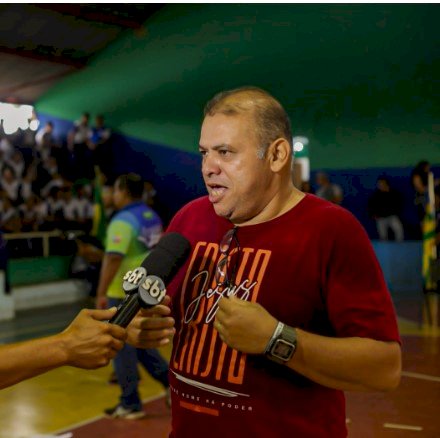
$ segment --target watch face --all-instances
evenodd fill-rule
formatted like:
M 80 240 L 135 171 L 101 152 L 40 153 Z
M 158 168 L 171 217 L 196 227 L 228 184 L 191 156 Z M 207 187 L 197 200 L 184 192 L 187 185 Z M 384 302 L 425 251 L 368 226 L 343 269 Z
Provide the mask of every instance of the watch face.
M 284 361 L 288 361 L 292 356 L 295 350 L 295 345 L 282 339 L 278 339 L 275 343 L 272 350 L 272 355 Z

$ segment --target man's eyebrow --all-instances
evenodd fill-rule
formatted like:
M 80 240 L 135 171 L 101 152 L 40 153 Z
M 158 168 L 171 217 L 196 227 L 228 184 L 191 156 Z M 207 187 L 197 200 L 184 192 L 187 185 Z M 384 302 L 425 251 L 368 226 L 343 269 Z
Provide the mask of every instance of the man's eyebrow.
M 231 147 L 227 144 L 223 143 L 223 144 L 216 145 L 212 147 L 213 150 L 217 150 L 223 148 L 227 148 Z M 205 150 L 209 148 L 199 144 L 199 149 L 202 149 Z

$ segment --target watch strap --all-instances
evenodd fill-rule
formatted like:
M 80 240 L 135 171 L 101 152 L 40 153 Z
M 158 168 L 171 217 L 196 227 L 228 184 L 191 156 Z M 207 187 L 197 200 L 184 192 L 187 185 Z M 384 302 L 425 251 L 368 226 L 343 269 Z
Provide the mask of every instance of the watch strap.
M 263 354 L 267 355 L 271 349 L 276 339 L 278 338 L 282 331 L 284 327 L 284 325 L 283 323 L 279 321 L 276 326 L 274 331 L 265 349 Z

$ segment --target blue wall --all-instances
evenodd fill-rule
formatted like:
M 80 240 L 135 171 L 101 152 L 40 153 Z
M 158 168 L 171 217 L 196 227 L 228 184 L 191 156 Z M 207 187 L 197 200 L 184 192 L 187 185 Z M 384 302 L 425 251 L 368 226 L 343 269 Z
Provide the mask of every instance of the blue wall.
M 388 287 L 394 300 L 408 296 L 413 296 L 414 292 L 423 291 L 422 266 L 422 243 L 418 241 L 403 242 L 399 243 L 395 242 L 385 242 L 373 241 L 373 246 L 388 285 Z

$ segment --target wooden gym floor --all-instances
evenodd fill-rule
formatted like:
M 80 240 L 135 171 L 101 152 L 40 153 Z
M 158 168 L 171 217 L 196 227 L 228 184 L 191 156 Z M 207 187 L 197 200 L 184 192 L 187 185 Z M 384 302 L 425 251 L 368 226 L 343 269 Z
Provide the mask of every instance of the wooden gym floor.
M 106 383 L 111 371 L 111 366 L 99 370 L 87 371 L 64 367 L 0 391 L 0 438 L 41 438 L 45 436 L 58 436 L 78 438 L 139 438 L 147 436 L 151 438 L 164 438 L 169 435 L 170 413 L 165 405 L 163 388 L 142 370 L 141 394 L 145 401 L 146 417 L 140 420 L 113 420 L 102 417 L 103 410 L 116 404 L 119 396 L 118 386 Z M 403 343 L 403 375 L 399 389 L 390 393 L 347 393 L 347 422 L 350 438 L 403 438 L 407 437 L 440 438 L 440 417 L 437 412 L 440 405 L 440 330 L 427 327 L 421 323 L 423 313 L 420 299 L 415 295 L 395 302 Z M 73 318 L 84 303 L 74 305 L 60 306 L 23 312 L 12 321 L 0 322 L 0 343 L 7 343 L 44 336 L 62 330 Z M 169 350 L 162 350 L 163 355 L 169 358 Z

